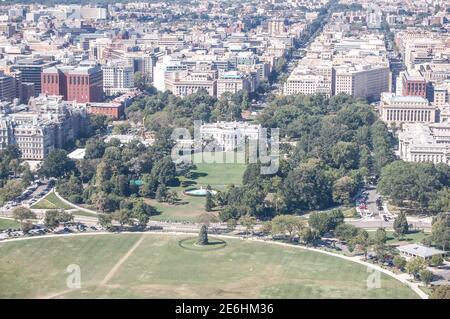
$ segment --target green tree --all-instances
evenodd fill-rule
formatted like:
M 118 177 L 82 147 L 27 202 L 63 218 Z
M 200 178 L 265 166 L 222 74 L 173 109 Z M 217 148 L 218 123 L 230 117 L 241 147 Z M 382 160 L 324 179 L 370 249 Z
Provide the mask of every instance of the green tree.
M 393 258 L 393 262 L 394 266 L 401 270 L 402 269 L 406 266 L 406 262 L 405 258 L 402 257 L 397 255 Z
M 376 245 L 382 245 L 386 244 L 387 240 L 387 234 L 385 229 L 383 228 L 378 228 L 375 233 L 374 241 Z
M 212 196 L 210 192 L 207 192 L 206 196 L 205 205 L 205 209 L 207 212 L 211 212 L 213 210 L 214 204 L 214 200 L 213 202 Z
M 408 233 L 409 227 L 407 220 L 406 213 L 404 212 L 400 212 L 396 218 L 395 218 L 393 226 L 395 232 L 394 234 L 399 237 L 401 238 L 406 234 Z
M 159 184 L 156 191 L 155 197 L 158 202 L 162 202 L 166 200 L 167 195 L 168 191 L 168 189 L 165 184 Z
M 432 228 L 432 232 L 431 237 L 436 245 L 446 251 L 450 246 L 450 213 L 441 213 L 433 219 Z
M 289 241 L 292 241 L 296 235 L 298 235 L 303 228 L 304 227 L 304 223 L 301 219 L 296 216 L 290 215 L 279 215 L 272 219 L 272 230 L 273 234 L 280 234 L 284 235 L 288 234 Z
M 433 289 L 433 290 L 431 294 L 430 295 L 430 299 L 450 299 L 450 285 L 440 285 Z
M 343 224 L 338 225 L 335 230 L 335 236 L 340 240 L 344 242 L 349 242 L 352 238 L 356 236 L 358 232 L 358 228 L 355 226 L 351 224 L 341 223 Z
M 44 225 L 48 228 L 53 229 L 57 228 L 60 224 L 60 222 L 58 218 L 58 211 L 56 210 L 47 210 L 45 213 L 44 221 Z
M 247 235 L 251 232 L 253 231 L 254 226 L 256 223 L 256 218 L 252 216 L 242 216 L 239 220 L 240 224 L 246 229 L 246 233 Z
M 439 266 L 443 264 L 444 260 L 442 257 L 443 256 L 438 255 L 434 255 L 434 257 L 433 255 L 430 261 L 430 264 L 433 266 Z
M 57 149 L 50 151 L 46 159 L 42 163 L 41 167 L 39 169 L 39 173 L 40 175 L 48 178 L 53 177 L 61 177 L 67 175 L 75 170 L 75 165 L 74 161 L 67 157 L 67 151 L 60 149 Z
M 308 245 L 313 243 L 320 238 L 318 234 L 309 227 L 304 227 L 300 232 L 300 238 L 302 241 L 304 243 Z
M 28 222 L 32 219 L 36 219 L 36 214 L 26 207 L 20 206 L 18 207 L 17 207 L 12 211 L 12 215 L 15 220 L 19 222 L 20 222 L 22 230 L 24 230 L 25 225 L 26 227 L 26 222 Z
M 413 258 L 407 262 L 405 267 L 407 272 L 412 275 L 417 279 L 418 278 L 421 271 L 426 269 L 426 263 L 422 258 L 418 257 L 415 257 Z
M 98 219 L 100 226 L 106 229 L 109 229 L 112 225 L 112 216 L 109 214 L 99 214 L 98 217 Z
M 206 225 L 202 225 L 199 232 L 199 235 L 197 243 L 201 245 L 207 245 L 208 243 L 208 238 L 207 227 Z
M 420 279 L 427 287 L 429 284 L 433 279 L 433 277 L 434 277 L 432 272 L 428 270 L 424 269 L 425 270 L 421 270 L 419 274 Z

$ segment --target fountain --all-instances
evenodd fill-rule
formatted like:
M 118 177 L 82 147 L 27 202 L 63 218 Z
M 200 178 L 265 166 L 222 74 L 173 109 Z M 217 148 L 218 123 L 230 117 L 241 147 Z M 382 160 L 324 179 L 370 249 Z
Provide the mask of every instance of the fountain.
M 204 189 L 202 185 L 200 188 L 201 189 L 193 189 L 184 191 L 184 192 L 186 195 L 195 196 L 206 196 L 208 192 L 209 193 L 212 195 L 215 195 L 217 192 L 213 190 Z

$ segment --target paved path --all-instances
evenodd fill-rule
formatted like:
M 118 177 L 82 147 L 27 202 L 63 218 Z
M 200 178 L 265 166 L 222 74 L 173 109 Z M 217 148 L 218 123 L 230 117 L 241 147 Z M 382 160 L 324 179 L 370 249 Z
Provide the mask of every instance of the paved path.
M 75 209 L 89 213 L 93 214 L 98 215 L 98 212 L 97 212 L 93 210 L 82 207 L 71 202 L 70 202 L 61 196 L 56 190 L 57 189 L 53 189 L 54 192 L 57 197 L 66 204 L 73 207 Z
M 411 282 L 412 276 L 404 273 L 400 274 L 396 274 L 393 272 L 376 265 L 367 262 L 363 260 L 359 256 L 350 257 L 330 252 L 315 248 L 273 241 L 274 240 L 267 240 L 252 238 L 247 240 L 259 242 L 267 244 L 277 245 L 299 249 L 307 250 L 332 256 L 363 265 L 367 267 L 381 272 L 405 284 L 423 299 L 428 299 L 428 295 L 419 288 L 420 284 L 421 283 Z M 78 236 L 109 235 L 114 233 L 108 232 L 96 232 L 94 233 L 80 233 L 76 234 L 50 235 L 31 237 L 8 239 L 1 242 L 0 243 L 5 242 L 36 239 L 43 238 Z M 105 278 L 102 282 L 107 282 L 114 274 L 120 266 L 132 253 L 140 244 L 144 237 L 143 235 L 139 240 L 116 265 Z M 121 232 L 125 234 L 150 234 L 159 235 L 163 234 L 180 236 L 181 235 L 192 235 L 192 233 L 180 232 Z M 227 239 L 237 239 L 240 237 L 228 235 L 211 235 L 215 237 Z M 111 276 L 107 276 L 112 272 L 113 272 Z M 113 270 L 117 265 L 117 269 Z
M 105 277 L 101 283 L 101 285 L 106 285 L 111 278 L 113 277 L 120 267 L 131 255 L 134 251 L 142 242 L 145 237 L 145 234 L 141 236 L 141 237 L 127 252 L 114 266 Z

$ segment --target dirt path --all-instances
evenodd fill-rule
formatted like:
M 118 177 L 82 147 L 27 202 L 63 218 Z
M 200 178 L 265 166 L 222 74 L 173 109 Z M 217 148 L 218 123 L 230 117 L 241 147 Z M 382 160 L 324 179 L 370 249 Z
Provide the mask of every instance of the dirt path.
M 141 243 L 145 237 L 145 235 L 142 235 L 140 239 L 130 248 L 127 252 L 113 267 L 105 277 L 101 283 L 99 284 L 102 286 L 106 285 L 111 278 L 113 277 L 120 267 L 131 255 L 134 251 Z

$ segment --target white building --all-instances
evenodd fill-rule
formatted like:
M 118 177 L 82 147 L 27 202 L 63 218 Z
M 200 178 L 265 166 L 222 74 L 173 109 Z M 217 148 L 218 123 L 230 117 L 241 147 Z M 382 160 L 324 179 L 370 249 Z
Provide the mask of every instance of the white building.
M 122 61 L 113 61 L 102 67 L 103 71 L 103 87 L 105 95 L 108 96 L 114 95 L 120 93 L 126 93 L 133 89 L 134 89 L 134 70 L 132 66 Z
M 245 141 L 245 139 L 254 140 L 258 140 L 261 129 L 261 125 L 250 124 L 246 122 L 216 122 L 218 123 L 203 124 L 200 128 L 200 133 L 202 141 L 207 142 L 213 142 L 220 149 L 224 151 L 231 151 L 242 145 Z
M 390 92 L 390 70 L 388 66 L 384 65 L 360 64 L 355 65 L 344 65 L 335 67 L 334 84 L 334 94 L 345 93 L 356 98 L 369 98 L 375 100 L 379 100 L 382 92 Z
M 154 69 L 153 78 L 153 86 L 158 90 L 164 92 L 166 89 L 165 79 L 172 73 L 187 70 L 187 66 L 182 64 L 180 60 L 176 60 L 169 56 L 164 56 L 161 61 L 156 62 Z
M 220 97 L 223 93 L 228 92 L 232 93 L 232 94 L 236 93 L 241 90 L 246 90 L 251 93 L 251 83 L 248 76 L 242 72 L 234 71 L 229 71 L 220 74 L 217 83 L 217 96 Z
M 412 162 L 426 162 L 450 164 L 450 123 L 435 123 L 431 124 L 417 123 L 408 123 L 403 125 L 402 130 L 399 134 L 399 155 L 402 160 Z
M 389 124 L 393 123 L 397 124 L 404 123 L 434 123 L 436 120 L 436 107 L 430 104 L 427 99 L 419 96 L 399 96 L 389 93 L 383 93 L 382 95 L 380 109 L 382 120 Z

